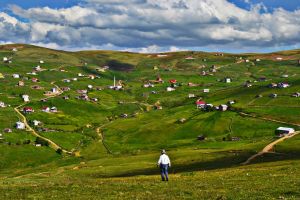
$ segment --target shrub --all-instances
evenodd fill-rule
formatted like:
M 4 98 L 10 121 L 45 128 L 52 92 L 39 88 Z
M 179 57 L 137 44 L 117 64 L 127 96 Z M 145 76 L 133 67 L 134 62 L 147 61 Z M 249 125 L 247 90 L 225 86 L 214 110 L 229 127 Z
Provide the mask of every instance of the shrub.
M 27 140 L 23 141 L 23 144 L 30 144 L 32 142 L 30 140 Z
M 56 150 L 56 154 L 57 153 L 61 155 L 63 151 L 62 150 L 61 148 L 60 148 Z
M 37 137 L 35 141 L 36 144 L 41 144 L 43 146 L 49 146 L 49 142 L 39 137 Z

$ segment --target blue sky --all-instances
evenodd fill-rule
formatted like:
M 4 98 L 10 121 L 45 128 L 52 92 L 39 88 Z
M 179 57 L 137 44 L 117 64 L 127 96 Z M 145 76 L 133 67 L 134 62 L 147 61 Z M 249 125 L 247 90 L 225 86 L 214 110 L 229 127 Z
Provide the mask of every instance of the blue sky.
M 70 50 L 91 49 L 105 49 L 147 52 L 188 50 L 224 51 L 237 52 L 265 52 L 296 48 L 300 48 L 300 0 L 164 0 L 38 0 L 0 0 L 0 43 L 29 43 L 53 48 Z
M 83 1 L 77 0 L 1 0 L 0 2 L 0 6 L 1 8 L 5 7 L 10 4 L 15 4 L 21 6 L 22 8 L 43 7 L 47 6 L 53 8 L 63 8 L 70 7 L 74 5 L 77 5 Z M 272 9 L 276 8 L 281 7 L 287 10 L 294 10 L 300 7 L 300 1 L 298 0 L 249 0 L 249 2 L 255 4 L 259 3 L 263 3 L 267 8 Z M 245 3 L 248 1 L 242 0 L 230 0 L 230 2 L 234 3 L 238 6 L 242 8 L 246 8 L 249 9 L 249 3 Z M 123 1 L 126 2 L 126 0 Z
M 293 11 L 300 7 L 300 1 L 298 0 L 249 0 L 250 3 L 254 4 L 263 3 L 268 9 L 272 10 L 276 8 L 283 8 L 290 11 Z M 238 6 L 242 8 L 245 8 L 249 9 L 250 5 L 247 1 L 243 0 L 231 0 L 229 1 L 234 3 Z
M 1 8 L 6 7 L 10 4 L 15 4 L 20 6 L 23 8 L 42 7 L 48 6 L 49 7 L 56 8 L 69 7 L 77 4 L 80 2 L 77 0 L 1 0 L 0 2 L 0 6 Z
M 23 8 L 42 7 L 49 6 L 47 7 L 56 8 L 65 8 L 77 5 L 83 2 L 82 0 L 1 0 L 0 3 L 0 8 L 4 8 L 11 4 L 19 5 Z M 263 3 L 267 8 L 271 10 L 275 8 L 279 8 L 280 7 L 291 11 L 295 10 L 300 7 L 300 1 L 298 0 L 248 0 L 250 1 L 244 0 L 228 0 L 231 2 L 242 8 L 249 9 L 250 7 L 250 3 L 254 4 Z M 123 1 L 126 2 L 126 0 Z

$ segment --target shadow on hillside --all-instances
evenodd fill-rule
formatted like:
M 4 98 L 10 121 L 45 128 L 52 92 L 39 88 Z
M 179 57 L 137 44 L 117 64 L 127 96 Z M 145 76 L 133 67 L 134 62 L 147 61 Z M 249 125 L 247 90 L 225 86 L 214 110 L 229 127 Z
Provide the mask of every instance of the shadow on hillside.
M 238 166 L 248 158 L 251 154 L 247 153 L 245 153 L 245 154 L 237 156 L 231 155 L 233 156 L 228 156 L 224 157 L 221 159 L 203 162 L 195 162 L 184 164 L 179 164 L 173 163 L 173 165 L 169 170 L 169 174 L 174 174 L 186 172 L 186 173 L 191 172 L 205 170 L 223 169 L 232 167 L 237 166 Z M 127 177 L 141 175 L 152 175 L 159 174 L 160 172 L 159 167 L 152 167 L 148 168 L 145 168 L 138 170 L 129 171 L 110 176 L 111 177 Z
M 132 71 L 134 69 L 134 65 L 128 63 L 124 63 L 116 60 L 111 60 L 107 62 L 107 64 L 110 68 L 110 69 L 118 71 L 126 71 L 124 72 Z
M 242 166 L 241 164 L 249 158 L 252 154 L 249 152 L 245 152 L 237 156 L 233 155 L 224 157 L 220 159 L 203 162 L 199 161 L 200 162 L 195 162 L 184 164 L 179 164 L 173 163 L 173 165 L 168 172 L 171 174 L 183 173 L 187 173 L 206 170 L 211 170 L 224 169 L 234 167 Z M 159 175 L 160 171 L 158 167 L 152 166 L 148 168 L 145 168 L 129 171 L 119 173 L 114 175 L 94 174 L 95 177 L 103 178 L 104 177 L 128 177 L 142 175 Z M 287 154 L 267 154 L 260 158 L 259 158 L 250 164 L 273 162 L 288 160 L 300 160 L 300 151 L 299 153 Z
M 258 157 L 250 163 L 250 165 L 253 164 L 263 163 L 272 162 L 288 160 L 300 160 L 300 152 L 290 152 L 288 153 L 268 153 L 264 154 L 259 157 Z

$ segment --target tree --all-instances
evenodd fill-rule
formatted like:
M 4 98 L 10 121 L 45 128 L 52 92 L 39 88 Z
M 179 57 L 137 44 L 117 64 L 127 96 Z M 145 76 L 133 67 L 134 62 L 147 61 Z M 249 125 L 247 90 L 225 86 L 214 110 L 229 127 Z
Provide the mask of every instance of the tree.
M 35 141 L 36 144 L 41 144 L 43 146 L 49 146 L 49 142 L 39 137 L 37 137 Z
M 27 140 L 23 141 L 23 144 L 30 144 L 32 142 L 30 140 Z
M 61 155 L 63 151 L 61 150 L 63 149 L 59 148 L 56 150 L 56 154 L 57 153 Z

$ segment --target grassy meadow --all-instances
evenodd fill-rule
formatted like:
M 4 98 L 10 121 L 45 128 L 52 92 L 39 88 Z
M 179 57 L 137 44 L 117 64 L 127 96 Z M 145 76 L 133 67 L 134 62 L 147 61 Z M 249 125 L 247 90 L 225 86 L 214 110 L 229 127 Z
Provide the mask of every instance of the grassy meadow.
M 11 57 L 12 63 L 0 63 L 0 73 L 5 77 L 0 80 L 0 102 L 5 102 L 6 108 L 0 108 L 0 194 L 5 199 L 250 199 L 299 199 L 299 152 L 299 135 L 275 146 L 274 151 L 258 158 L 250 165 L 241 167 L 241 163 L 274 140 L 275 130 L 280 126 L 287 126 L 299 130 L 300 122 L 300 97 L 291 97 L 293 93 L 300 92 L 300 66 L 296 63 L 300 57 L 300 50 L 264 54 L 225 54 L 221 56 L 214 53 L 198 52 L 182 52 L 166 53 L 164 57 L 153 54 L 142 54 L 126 52 L 94 51 L 67 52 L 20 44 L 20 45 L 0 45 L 0 57 Z M 35 146 L 37 138 L 31 130 L 17 130 L 14 124 L 23 118 L 14 110 L 17 106 L 21 112 L 24 107 L 32 107 L 34 113 L 23 113 L 27 121 L 37 134 L 52 141 L 62 149 L 73 152 L 73 155 L 66 155 L 47 146 Z M 161 183 L 156 163 L 161 149 L 166 149 L 172 162 L 170 183 Z M 235 101 L 228 111 L 204 111 L 195 107 L 197 98 L 217 106 Z M 45 96 L 45 92 L 57 87 L 70 89 L 59 95 Z M 290 88 L 268 88 L 269 83 L 289 82 Z M 114 76 L 122 85 L 122 90 L 112 90 L 107 87 L 113 85 Z M 143 85 L 154 81 L 160 76 L 165 82 L 154 84 L 154 87 L 143 87 Z M 79 90 L 86 90 L 90 100 L 86 101 L 79 98 Z M 174 91 L 169 92 L 165 89 L 170 86 L 170 79 L 178 80 Z M 56 107 L 58 111 L 53 113 L 41 111 L 45 107 Z M 30 102 L 24 104 L 22 94 L 30 95 Z M 35 120 L 42 122 L 37 127 L 31 123 Z M 32 73 L 38 64 L 42 70 Z M 283 61 L 275 61 L 277 56 L 284 57 Z M 198 141 L 197 136 L 203 136 L 206 140 Z M 232 78 L 230 83 L 225 83 L 225 78 Z M 14 78 L 12 74 L 19 74 L 21 78 Z M 271 98 L 270 94 L 278 94 L 277 98 Z M 25 86 L 18 86 L 19 81 L 23 81 Z M 17 52 L 12 51 L 13 46 L 18 48 Z M 195 98 L 188 98 L 189 94 L 194 94 Z M 244 87 L 245 83 L 251 84 L 251 87 Z M 250 118 L 242 113 L 256 116 Z M 228 138 L 237 138 L 234 142 Z M 110 66 L 104 71 L 103 66 Z M 11 134 L 4 130 L 11 129 Z M 35 90 L 33 86 L 41 86 Z M 34 83 L 33 78 L 39 79 Z M 209 89 L 208 93 L 203 89 Z

